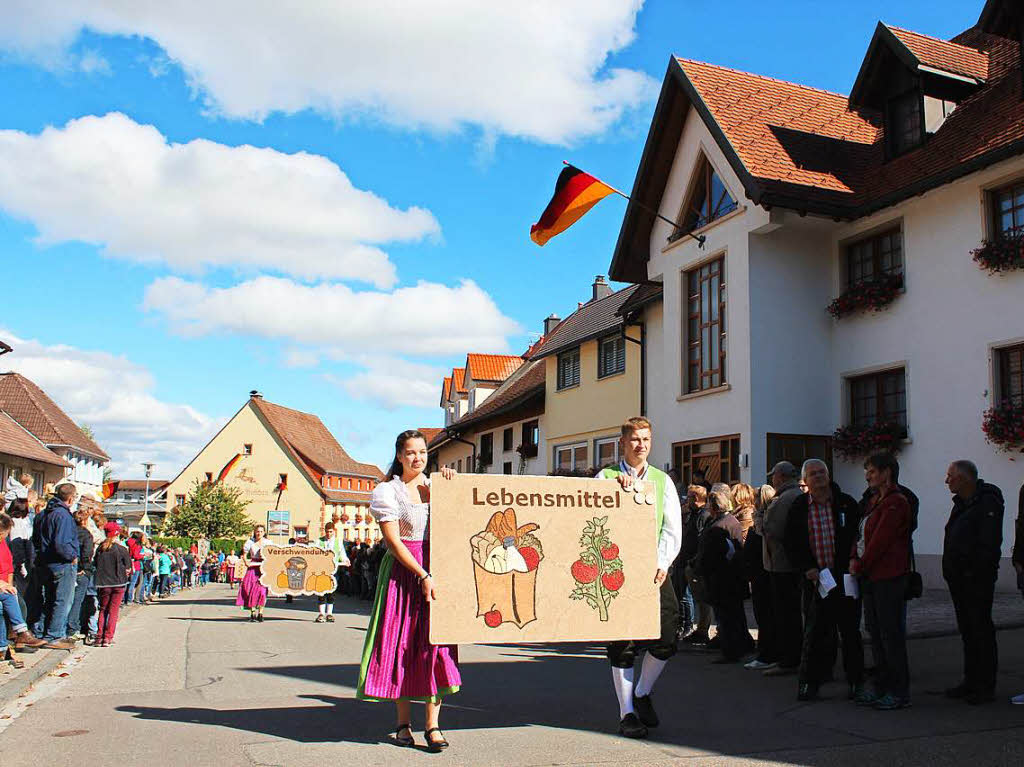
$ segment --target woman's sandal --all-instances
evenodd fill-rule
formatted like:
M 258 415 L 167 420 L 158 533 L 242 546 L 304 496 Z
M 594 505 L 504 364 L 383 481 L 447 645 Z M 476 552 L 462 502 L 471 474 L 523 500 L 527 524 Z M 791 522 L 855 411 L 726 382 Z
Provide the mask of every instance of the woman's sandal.
M 441 734 L 441 729 L 436 727 L 425 731 L 428 752 L 438 753 L 448 748 L 450 744 L 442 736 L 440 740 L 434 740 L 430 738 L 430 734 L 436 732 Z
M 411 747 L 415 745 L 415 740 L 413 736 L 411 724 L 399 724 L 395 730 L 395 737 L 397 745 L 404 747 Z M 406 738 L 401 735 L 403 730 L 408 730 L 409 734 Z

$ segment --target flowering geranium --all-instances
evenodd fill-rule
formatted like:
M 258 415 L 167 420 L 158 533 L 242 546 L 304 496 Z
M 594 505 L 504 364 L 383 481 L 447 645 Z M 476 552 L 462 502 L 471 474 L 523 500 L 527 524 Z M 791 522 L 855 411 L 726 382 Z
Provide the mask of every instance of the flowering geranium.
M 1024 403 L 1016 404 L 1010 401 L 1005 402 L 986 411 L 983 416 L 982 429 L 988 442 L 994 445 L 1000 450 L 1008 451 L 1018 449 L 1024 453 Z
M 994 274 L 1024 268 L 1024 233 L 1018 233 L 1005 235 L 991 240 L 986 240 L 982 246 L 972 251 L 972 258 L 981 267 Z
M 842 426 L 833 433 L 833 450 L 845 459 L 856 459 L 879 451 L 898 452 L 901 440 L 907 437 L 906 427 L 892 422 L 879 422 L 871 424 Z
M 903 274 L 883 274 L 876 278 L 857 283 L 831 302 L 827 309 L 834 319 L 839 319 L 850 314 L 865 310 L 876 312 L 880 311 L 890 304 L 899 294 L 903 287 Z

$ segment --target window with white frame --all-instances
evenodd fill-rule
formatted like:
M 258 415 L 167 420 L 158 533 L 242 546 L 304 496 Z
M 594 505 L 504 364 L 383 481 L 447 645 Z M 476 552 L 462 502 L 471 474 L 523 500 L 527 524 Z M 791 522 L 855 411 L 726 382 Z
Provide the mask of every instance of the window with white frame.
M 580 349 L 577 347 L 557 355 L 557 389 L 560 390 L 573 387 L 578 386 L 580 382 Z
M 588 451 L 586 443 L 560 446 L 555 448 L 555 468 L 559 470 L 568 471 L 580 471 L 589 468 L 587 455 Z
M 621 333 L 617 333 L 598 340 L 598 379 L 624 372 L 625 368 L 625 338 Z
M 596 467 L 601 468 L 617 464 L 619 460 L 619 437 L 610 437 L 595 441 Z

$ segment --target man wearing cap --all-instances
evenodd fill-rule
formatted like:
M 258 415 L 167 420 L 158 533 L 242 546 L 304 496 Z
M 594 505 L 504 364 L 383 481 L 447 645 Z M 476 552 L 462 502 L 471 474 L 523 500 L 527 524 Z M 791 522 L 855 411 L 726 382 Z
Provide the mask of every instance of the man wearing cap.
M 765 675 L 776 676 L 795 673 L 800 665 L 803 629 L 801 606 L 801 585 L 802 573 L 791 562 L 785 550 L 785 534 L 790 510 L 795 500 L 803 495 L 799 483 L 799 471 L 790 461 L 779 461 L 767 475 L 776 491 L 776 496 L 765 511 L 763 522 L 763 564 L 770 577 L 777 646 L 774 656 L 779 659 L 776 667 L 765 670 Z
M 660 724 L 651 699 L 652 689 L 670 657 L 676 653 L 676 632 L 679 616 L 679 604 L 668 571 L 679 552 L 682 539 L 682 522 L 679 496 L 669 476 L 646 462 L 651 448 L 651 423 L 644 417 L 633 417 L 621 426 L 620 451 L 623 457 L 617 466 L 605 468 L 596 476 L 607 479 L 617 479 L 625 489 L 637 482 L 649 482 L 655 485 L 655 512 L 658 532 L 657 567 L 653 580 L 660 586 L 660 638 L 649 641 L 615 641 L 608 646 L 607 652 L 612 668 L 613 682 L 620 709 L 620 734 L 632 738 L 645 738 L 649 728 Z M 639 681 L 634 685 L 634 662 L 644 650 Z

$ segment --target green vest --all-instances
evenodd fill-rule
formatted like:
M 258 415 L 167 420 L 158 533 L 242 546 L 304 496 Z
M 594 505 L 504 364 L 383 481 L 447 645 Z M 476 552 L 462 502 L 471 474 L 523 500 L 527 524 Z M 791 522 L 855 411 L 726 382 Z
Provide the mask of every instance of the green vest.
M 663 502 L 666 482 L 670 481 L 666 473 L 648 464 L 646 481 L 654 482 L 655 488 L 656 500 L 655 504 L 657 535 L 660 540 L 664 519 L 664 511 Z M 602 469 L 600 478 L 615 479 L 622 473 L 618 464 Z

